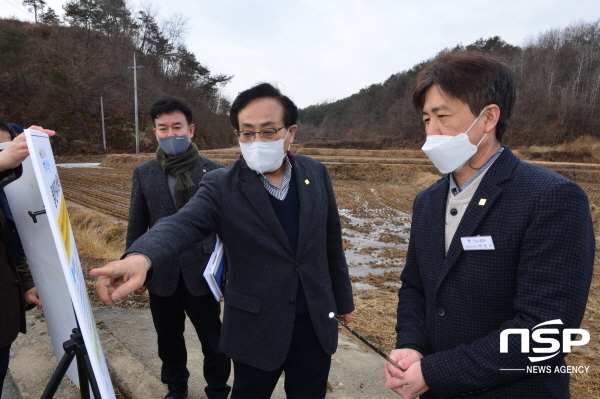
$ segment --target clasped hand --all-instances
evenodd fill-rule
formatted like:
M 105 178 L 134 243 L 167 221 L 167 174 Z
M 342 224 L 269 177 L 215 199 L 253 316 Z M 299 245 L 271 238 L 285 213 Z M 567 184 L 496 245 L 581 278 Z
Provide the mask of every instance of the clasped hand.
M 400 370 L 388 362 L 385 363 L 384 370 L 386 381 L 385 385 L 400 395 L 405 399 L 412 399 L 417 397 L 429 389 L 425 382 L 421 369 L 421 360 L 423 357 L 418 351 L 411 349 L 399 349 L 391 351 L 389 357 L 398 363 L 401 368 Z

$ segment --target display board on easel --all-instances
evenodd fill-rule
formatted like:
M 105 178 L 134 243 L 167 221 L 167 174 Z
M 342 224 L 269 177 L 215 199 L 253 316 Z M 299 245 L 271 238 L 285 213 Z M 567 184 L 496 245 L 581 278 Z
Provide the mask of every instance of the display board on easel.
M 25 133 L 30 155 L 23 163 L 23 176 L 4 188 L 39 295 L 44 305 L 44 315 L 52 341 L 55 354 L 59 361 L 64 354 L 63 343 L 69 340 L 73 330 L 78 323 L 102 399 L 113 399 L 115 396 L 90 304 L 62 189 L 48 135 L 38 131 L 27 129 Z M 67 376 L 78 385 L 77 367 L 73 363 L 67 372 Z M 5 148 L 9 143 L 4 143 L 0 148 Z

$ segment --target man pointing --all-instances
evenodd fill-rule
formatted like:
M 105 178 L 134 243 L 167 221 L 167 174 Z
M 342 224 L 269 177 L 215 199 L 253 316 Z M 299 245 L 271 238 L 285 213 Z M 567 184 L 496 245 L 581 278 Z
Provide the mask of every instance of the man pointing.
M 97 284 L 98 294 L 103 301 L 110 303 L 132 292 L 144 284 L 148 270 L 166 264 L 165 260 L 215 231 L 223 242 L 227 256 L 229 272 L 225 290 L 225 307 L 220 348 L 233 360 L 235 377 L 231 398 L 269 398 L 281 374 L 285 372 L 285 390 L 288 398 L 324 398 L 331 358 L 337 347 L 337 324 L 327 316 L 332 310 L 348 323 L 354 308 L 351 285 L 342 245 L 340 220 L 330 178 L 324 165 L 310 158 L 291 154 L 289 150 L 296 132 L 297 106 L 270 84 L 261 84 L 239 94 L 232 104 L 230 118 L 238 137 L 243 157 L 230 166 L 206 174 L 196 195 L 177 213 L 160 221 L 129 248 L 126 258 L 90 272 L 99 277 Z

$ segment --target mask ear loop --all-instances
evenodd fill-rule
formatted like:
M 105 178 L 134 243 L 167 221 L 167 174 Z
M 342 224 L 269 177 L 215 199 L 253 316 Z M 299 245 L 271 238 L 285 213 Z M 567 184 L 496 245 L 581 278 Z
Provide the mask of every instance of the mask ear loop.
M 466 131 L 465 133 L 468 137 L 468 133 L 470 130 L 475 124 L 483 114 L 487 108 L 487 107 L 488 106 L 484 107 L 484 108 L 479 115 L 470 126 Z M 479 144 L 478 142 L 477 147 Z
M 474 170 L 481 170 L 485 164 L 478 168 L 472 166 L 471 161 L 471 159 L 469 159 L 469 167 Z M 484 140 L 488 133 L 489 132 L 486 132 L 483 137 L 477 145 L 477 147 L 478 147 L 480 143 Z
M 287 140 L 287 137 L 290 131 L 291 127 L 289 128 L 288 129 L 288 130 L 285 137 L 284 138 L 284 142 L 286 138 Z M 285 152 L 289 152 L 291 148 L 291 142 L 288 147 L 288 150 Z
M 289 151 L 291 147 L 291 142 L 289 146 L 288 147 L 288 151 L 284 150 L 284 156 L 282 158 L 283 160 Z M 286 131 L 286 135 L 283 140 L 285 144 L 285 141 L 287 138 L 291 128 L 292 127 L 288 128 L 287 133 Z
M 472 166 L 471 162 L 472 156 L 469 160 L 469 167 L 474 170 L 481 170 L 485 164 L 478 168 Z M 482 115 L 487 108 L 488 107 L 485 107 L 477 118 L 473 123 L 469 129 L 470 130 L 471 128 L 477 121 Z M 476 146 L 477 148 L 485 138 L 489 132 L 486 132 L 482 138 L 478 143 Z

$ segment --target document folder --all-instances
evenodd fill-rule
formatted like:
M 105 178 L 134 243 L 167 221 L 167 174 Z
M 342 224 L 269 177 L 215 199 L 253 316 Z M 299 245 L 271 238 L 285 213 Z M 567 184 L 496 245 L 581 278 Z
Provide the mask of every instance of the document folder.
M 203 274 L 216 300 L 219 301 L 223 299 L 227 270 L 227 264 L 226 255 L 221 240 L 217 238 L 214 252 L 212 253 L 206 268 Z

